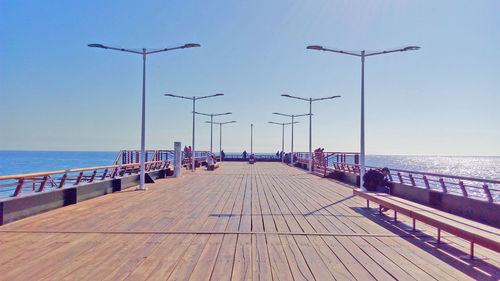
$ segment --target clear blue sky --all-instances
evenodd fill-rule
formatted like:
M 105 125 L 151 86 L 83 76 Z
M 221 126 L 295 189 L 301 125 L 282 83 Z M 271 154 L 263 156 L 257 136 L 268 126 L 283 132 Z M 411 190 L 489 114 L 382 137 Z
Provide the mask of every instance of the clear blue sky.
M 250 147 L 250 123 L 254 122 L 254 151 L 273 152 L 281 148 L 281 127 L 266 123 L 270 121 L 284 122 L 289 120 L 270 114 L 275 111 L 299 114 L 308 112 L 307 103 L 279 97 L 284 93 L 308 97 L 342 95 L 340 99 L 318 103 L 313 105 L 313 147 L 323 146 L 329 151 L 359 151 L 360 77 L 360 59 L 351 56 L 307 50 L 306 45 L 315 44 L 347 50 L 381 50 L 414 45 L 422 46 L 422 50 L 366 58 L 366 150 L 368 154 L 465 155 L 500 155 L 500 82 L 500 31 L 500 1 L 149 1 L 142 3 L 135 1 L 0 1 L 0 150 L 101 150 L 138 149 L 140 145 L 140 114 L 142 67 L 141 56 L 87 47 L 90 42 L 130 48 L 163 48 L 191 42 L 200 43 L 203 47 L 156 54 L 148 57 L 147 74 L 147 149 L 172 148 L 174 142 L 191 143 L 191 104 L 187 101 L 163 97 L 166 92 L 182 95 L 204 95 L 221 92 L 226 96 L 198 102 L 200 112 L 234 112 L 233 116 L 218 118 L 222 121 L 235 120 L 239 123 L 224 126 L 223 148 L 227 151 L 241 151 Z M 295 129 L 295 151 L 308 150 L 308 121 L 303 117 Z M 197 117 L 197 148 L 209 149 L 210 127 L 203 117 Z M 218 129 L 214 128 L 214 150 L 218 150 Z M 286 132 L 286 151 L 290 144 L 290 128 Z

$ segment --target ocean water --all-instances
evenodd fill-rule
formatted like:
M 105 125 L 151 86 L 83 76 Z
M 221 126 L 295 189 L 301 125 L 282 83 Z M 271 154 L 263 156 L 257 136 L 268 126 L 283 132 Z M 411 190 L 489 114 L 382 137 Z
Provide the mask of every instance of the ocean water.
M 42 172 L 80 168 L 111 165 L 113 164 L 119 152 L 98 152 L 62 151 L 0 151 L 0 175 L 9 175 L 29 173 Z
M 371 166 L 395 168 L 400 169 L 443 174 L 488 179 L 500 180 L 500 156 L 415 156 L 393 155 L 366 155 L 366 165 Z M 0 175 L 8 175 L 80 168 L 99 166 L 112 165 L 119 151 L 113 152 L 88 152 L 66 151 L 0 151 Z M 261 153 L 267 155 L 275 155 L 272 153 Z M 348 163 L 353 160 L 347 159 Z

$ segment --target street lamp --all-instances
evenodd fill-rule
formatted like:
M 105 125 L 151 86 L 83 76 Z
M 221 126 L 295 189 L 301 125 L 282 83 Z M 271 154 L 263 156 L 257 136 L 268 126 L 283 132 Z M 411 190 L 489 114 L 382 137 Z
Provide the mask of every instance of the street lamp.
M 309 115 L 311 114 L 305 114 L 293 115 L 280 113 L 274 112 L 273 114 L 289 117 L 293 118 L 292 119 L 291 126 L 292 124 L 291 142 L 291 163 L 292 167 L 294 165 L 293 148 L 294 126 L 294 118 L 296 117 L 300 117 Z
M 200 44 L 189 43 L 184 45 L 170 48 L 166 48 L 157 50 L 152 50 L 148 51 L 146 48 L 142 48 L 142 51 L 131 49 L 118 48 L 114 47 L 107 46 L 100 44 L 89 44 L 88 47 L 92 47 L 106 49 L 114 50 L 133 53 L 142 55 L 143 59 L 143 76 L 142 99 L 142 112 L 141 135 L 141 147 L 140 170 L 140 186 L 137 190 L 147 190 L 144 186 L 145 178 L 145 157 L 146 159 L 145 150 L 145 106 L 146 92 L 145 88 L 146 72 L 146 55 L 179 49 L 182 49 L 196 47 L 200 47 Z
M 210 113 L 210 114 L 203 113 L 197 112 L 193 112 L 196 114 L 207 116 L 210 116 L 211 130 L 210 148 L 210 156 L 212 155 L 213 133 L 213 117 L 215 116 L 228 115 L 233 113 L 229 112 L 217 114 Z M 212 161 L 210 157 L 210 159 L 210 164 Z
M 280 123 L 271 121 L 267 122 L 271 124 L 281 125 L 282 127 L 282 150 L 281 150 L 283 153 L 284 149 L 284 129 L 285 125 L 289 125 L 293 123 L 290 122 L 286 123 Z M 281 156 L 281 160 L 283 163 L 284 159 L 284 158 L 282 154 Z M 294 121 L 294 124 L 299 123 L 297 120 L 295 123 Z
M 369 53 L 366 53 L 365 50 L 358 52 L 345 51 L 332 49 L 328 49 L 321 46 L 316 45 L 307 46 L 307 49 L 322 51 L 326 51 L 355 56 L 361 57 L 361 61 L 362 65 L 361 70 L 361 122 L 360 153 L 360 185 L 361 189 L 366 190 L 363 186 L 363 177 L 365 173 L 365 152 L 364 129 L 364 67 L 365 57 L 378 55 L 396 52 L 401 52 L 414 50 L 418 50 L 421 48 L 417 46 L 409 46 L 401 49 L 397 49 L 385 51 L 381 51 Z
M 217 124 L 220 126 L 220 136 L 219 141 L 220 139 L 219 149 L 220 161 L 222 162 L 222 129 L 222 125 L 232 123 L 236 123 L 236 121 L 218 122 L 206 121 L 206 123 Z
M 251 153 L 249 154 L 253 154 L 253 122 L 251 125 Z
M 165 96 L 179 98 L 185 99 L 192 100 L 193 104 L 192 117 L 192 170 L 194 173 L 195 169 L 195 159 L 194 155 L 195 151 L 195 104 L 196 100 L 214 97 L 221 96 L 225 95 L 221 93 L 220 93 L 212 95 L 197 97 L 195 96 L 191 97 L 174 95 L 172 94 L 164 94 Z
M 308 101 L 310 106 L 309 107 L 310 110 L 309 115 L 309 165 L 308 170 L 309 168 L 309 173 L 312 173 L 312 165 L 313 160 L 312 149 L 312 102 L 337 98 L 341 97 L 339 96 L 333 96 L 321 98 L 314 98 L 316 99 L 310 98 L 305 98 L 294 96 L 292 96 L 287 94 L 283 94 L 280 96 L 291 98 L 307 101 Z

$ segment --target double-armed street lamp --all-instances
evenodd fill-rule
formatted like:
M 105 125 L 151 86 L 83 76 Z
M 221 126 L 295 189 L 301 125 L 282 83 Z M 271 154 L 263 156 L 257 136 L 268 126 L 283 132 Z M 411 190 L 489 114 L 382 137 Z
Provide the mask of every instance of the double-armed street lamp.
M 189 43 L 184 45 L 170 48 L 148 50 L 144 47 L 140 52 L 139 50 L 119 48 L 107 46 L 100 44 L 89 44 L 88 47 L 92 47 L 127 52 L 142 55 L 143 59 L 143 74 L 142 97 L 142 111 L 141 134 L 141 145 L 140 168 L 140 185 L 138 190 L 146 190 L 144 185 L 145 181 L 145 157 L 146 159 L 145 150 L 145 106 L 146 92 L 145 88 L 146 74 L 146 56 L 150 54 L 158 53 L 172 50 L 189 48 L 201 46 L 198 44 L 193 43 Z
M 193 97 L 181 96 L 170 94 L 165 94 L 165 96 L 179 98 L 185 99 L 192 100 L 193 109 L 192 110 L 192 161 L 192 170 L 194 173 L 195 169 L 195 159 L 194 155 L 195 151 L 195 115 L 196 111 L 195 110 L 195 106 L 196 100 L 214 97 L 221 96 L 225 95 L 221 93 L 217 94 L 211 95 L 198 97 L 194 96 Z
M 361 122 L 360 153 L 360 186 L 364 191 L 363 182 L 363 177 L 365 173 L 365 152 L 364 129 L 364 67 L 365 57 L 386 54 L 396 52 L 402 52 L 407 51 L 418 50 L 421 48 L 417 46 L 410 46 L 403 48 L 384 51 L 380 51 L 368 53 L 364 50 L 358 52 L 346 51 L 325 48 L 321 46 L 315 45 L 307 46 L 307 49 L 332 52 L 348 55 L 360 57 L 362 65 L 361 68 Z
M 210 116 L 211 131 L 210 146 L 210 156 L 212 155 L 213 147 L 213 117 L 215 116 L 219 116 L 233 114 L 230 112 L 216 114 L 212 113 L 209 114 L 205 113 L 195 112 L 193 113 L 206 116 Z M 212 161 L 210 157 L 210 162 Z
M 284 149 L 284 129 L 285 125 L 289 125 L 293 124 L 290 122 L 286 123 L 281 123 L 270 121 L 267 123 L 274 124 L 282 126 L 282 148 L 281 150 L 283 153 Z M 280 155 L 281 156 L 281 160 L 283 163 L 284 159 L 284 155 Z M 295 124 L 300 122 L 296 121 L 296 122 L 292 123 Z
M 219 151 L 220 161 L 224 160 L 222 158 L 222 125 L 232 123 L 236 123 L 236 121 L 218 122 L 206 121 L 206 123 L 217 124 L 220 126 L 220 139 L 219 137 L 220 142 L 219 147 Z
M 299 117 L 310 115 L 310 112 L 309 114 L 305 114 L 293 115 L 274 112 L 273 114 L 289 117 L 291 117 L 292 132 L 291 133 L 291 164 L 293 167 L 294 163 L 294 154 L 293 149 L 294 141 L 293 143 L 294 137 L 294 124 L 297 122 L 294 122 L 294 118 Z
M 309 115 L 309 162 L 309 166 L 308 164 L 309 173 L 312 173 L 312 165 L 313 160 L 312 149 L 312 102 L 331 99 L 338 98 L 341 96 L 333 96 L 321 98 L 304 98 L 290 95 L 286 94 L 282 94 L 281 96 L 291 98 L 297 99 L 310 102 L 309 103 L 309 110 L 310 108 Z

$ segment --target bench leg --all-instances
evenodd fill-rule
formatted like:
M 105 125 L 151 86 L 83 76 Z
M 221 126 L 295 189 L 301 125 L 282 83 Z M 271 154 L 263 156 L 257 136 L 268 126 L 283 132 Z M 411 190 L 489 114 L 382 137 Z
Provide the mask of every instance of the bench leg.
M 369 209 L 370 208 L 369 201 L 368 199 L 367 202 L 366 208 Z
M 435 244 L 439 244 L 442 242 L 440 240 L 441 236 L 441 232 L 440 228 L 438 228 L 437 237 L 437 243 Z
M 382 207 L 383 206 L 379 205 L 379 213 L 377 214 L 382 215 Z
M 394 209 L 394 223 L 397 223 L 397 213 Z
M 412 232 L 416 232 L 416 221 L 414 217 L 413 219 L 413 223 Z
M 475 244 L 472 240 L 470 243 L 470 254 L 468 255 L 464 255 L 460 256 L 461 259 L 466 260 L 481 260 L 481 258 L 478 258 L 474 256 L 474 244 Z

